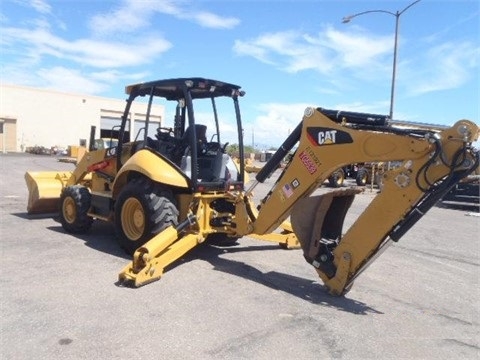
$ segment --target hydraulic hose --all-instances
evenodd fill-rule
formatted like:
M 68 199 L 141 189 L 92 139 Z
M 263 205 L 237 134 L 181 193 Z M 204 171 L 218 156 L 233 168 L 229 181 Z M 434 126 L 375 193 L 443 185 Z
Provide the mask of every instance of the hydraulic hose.
M 300 139 L 301 132 L 303 124 L 302 120 L 297 126 L 273 155 L 269 161 L 263 166 L 256 176 L 256 180 L 262 184 L 266 179 L 270 177 L 274 170 L 278 168 L 278 166 L 282 160 Z

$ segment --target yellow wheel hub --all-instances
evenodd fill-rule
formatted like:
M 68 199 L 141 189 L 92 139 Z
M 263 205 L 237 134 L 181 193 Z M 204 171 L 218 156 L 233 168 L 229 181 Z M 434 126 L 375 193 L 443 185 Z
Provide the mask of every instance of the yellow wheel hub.
M 74 199 L 70 197 L 66 197 L 62 205 L 62 210 L 63 216 L 66 222 L 70 224 L 74 223 L 77 217 L 76 204 Z
M 142 206 L 139 200 L 135 198 L 128 198 L 125 202 L 122 208 L 121 215 L 122 228 L 125 234 L 130 240 L 135 241 L 139 239 L 142 235 L 145 229 L 145 214 Z

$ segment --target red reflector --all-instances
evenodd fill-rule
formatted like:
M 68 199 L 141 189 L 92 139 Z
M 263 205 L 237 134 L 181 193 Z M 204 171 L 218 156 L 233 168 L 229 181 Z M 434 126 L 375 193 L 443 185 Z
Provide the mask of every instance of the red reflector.
M 96 163 L 91 165 L 86 169 L 90 172 L 97 171 L 97 170 L 101 170 L 107 167 L 110 164 L 106 161 L 101 161 L 103 162 Z

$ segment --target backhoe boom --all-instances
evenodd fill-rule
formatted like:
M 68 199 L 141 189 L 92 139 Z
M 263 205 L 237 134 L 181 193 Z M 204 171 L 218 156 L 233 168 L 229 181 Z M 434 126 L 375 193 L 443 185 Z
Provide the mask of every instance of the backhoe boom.
M 264 234 L 273 230 L 290 215 L 292 227 L 302 246 L 306 260 L 314 266 L 322 279 L 333 294 L 341 295 L 350 282 L 389 239 L 397 241 L 439 200 L 462 178 L 466 176 L 478 166 L 478 152 L 471 148 L 471 142 L 478 138 L 478 127 L 472 122 L 465 120 L 458 121 L 454 126 L 439 132 L 400 129 L 389 126 L 386 120 L 365 113 L 365 122 L 355 113 L 354 122 L 349 122 L 348 116 L 330 119 L 336 111 L 308 108 L 303 119 L 298 146 L 292 159 L 271 190 L 262 201 L 256 217 L 253 222 L 253 233 Z M 355 194 L 351 190 L 337 191 L 332 194 L 308 197 L 337 168 L 353 162 L 397 161 L 401 165 L 385 173 L 382 190 L 346 232 L 342 235 L 343 220 Z

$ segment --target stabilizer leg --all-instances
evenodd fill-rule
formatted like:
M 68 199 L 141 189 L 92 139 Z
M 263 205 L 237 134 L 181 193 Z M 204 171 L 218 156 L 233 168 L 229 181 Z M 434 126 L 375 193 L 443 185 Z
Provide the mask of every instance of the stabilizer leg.
M 290 223 L 285 221 L 279 227 L 283 230 L 279 233 L 269 233 L 261 235 L 255 234 L 249 234 L 248 236 L 255 239 L 265 241 L 274 242 L 279 244 L 282 248 L 289 249 L 297 249 L 301 247 L 300 243 L 297 237 L 293 231 Z
M 193 223 L 196 217 L 192 216 L 176 227 L 170 226 L 158 234 L 143 246 L 137 249 L 131 262 L 126 266 L 122 270 L 119 274 L 119 283 L 123 285 L 130 285 L 136 287 L 142 286 L 159 279 L 163 274 L 165 268 L 204 240 L 204 238 L 197 233 L 183 235 L 182 233 L 185 228 Z

